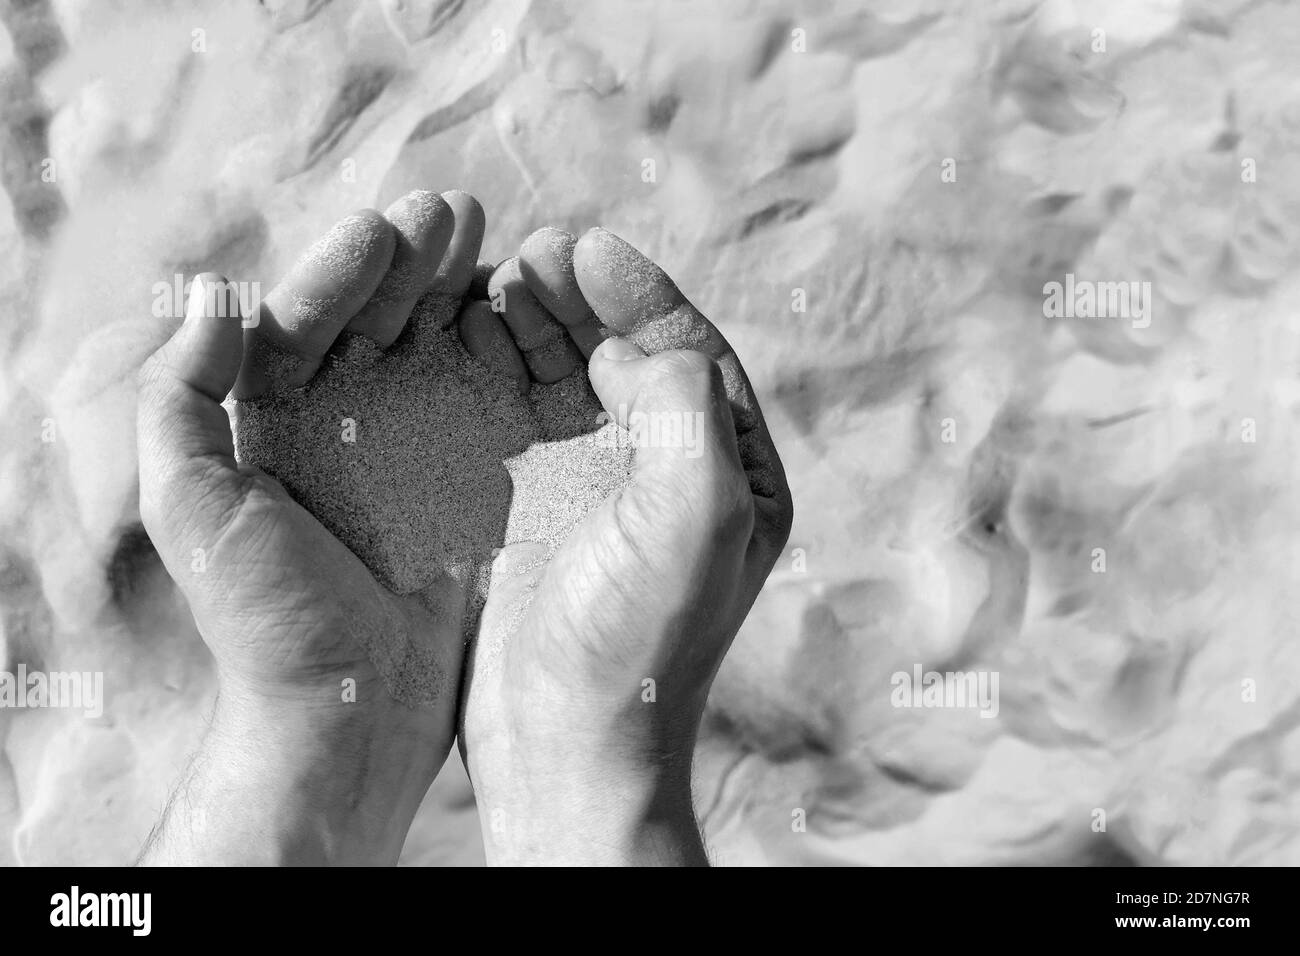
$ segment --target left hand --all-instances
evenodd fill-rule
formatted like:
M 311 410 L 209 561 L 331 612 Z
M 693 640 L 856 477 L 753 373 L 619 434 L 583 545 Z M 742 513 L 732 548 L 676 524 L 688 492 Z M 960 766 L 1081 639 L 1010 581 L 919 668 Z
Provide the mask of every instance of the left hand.
M 473 271 L 482 232 L 482 213 L 472 196 L 415 192 L 382 214 L 366 210 L 336 225 L 331 244 L 363 250 L 342 269 L 328 267 L 330 241 L 313 248 L 267 298 L 256 328 L 245 338 L 234 296 L 219 276 L 204 275 L 182 327 L 143 367 L 140 377 L 139 442 L 142 520 L 166 567 L 188 600 L 201 634 L 216 660 L 220 690 L 212 727 L 184 793 L 205 788 L 201 809 L 210 817 L 230 804 L 226 830 L 198 840 L 194 818 L 165 822 L 148 858 L 226 862 L 284 860 L 287 831 L 293 857 L 320 862 L 394 862 L 415 811 L 451 747 L 463 650 L 460 630 L 440 625 L 417 596 L 399 596 L 385 589 L 358 558 L 263 471 L 235 463 L 229 417 L 220 404 L 231 390 L 300 386 L 309 380 L 344 327 L 367 334 L 392 324 L 390 314 L 441 282 L 464 286 L 444 292 L 463 295 Z M 410 661 L 443 678 L 435 700 L 413 706 L 394 701 L 365 650 L 366 643 L 406 646 Z M 410 301 L 394 301 L 383 280 L 400 269 Z M 259 341 L 293 363 L 262 364 Z M 438 269 L 448 247 L 459 261 Z M 422 288 L 410 288 L 409 276 L 423 277 Z

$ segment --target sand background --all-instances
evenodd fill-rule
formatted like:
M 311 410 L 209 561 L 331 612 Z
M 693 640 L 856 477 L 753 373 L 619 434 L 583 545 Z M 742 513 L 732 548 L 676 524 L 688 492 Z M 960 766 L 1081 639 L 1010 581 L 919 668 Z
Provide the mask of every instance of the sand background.
M 754 380 L 793 485 L 798 514 L 790 545 L 718 678 L 698 759 L 698 810 L 720 863 L 1300 863 L 1300 644 L 1297 640 L 1300 179 L 1300 4 L 1238 0 L 755 2 L 319 0 L 230 4 L 0 0 L 0 599 L 3 666 L 104 672 L 106 714 L 0 710 L 0 863 L 124 863 L 133 858 L 201 730 L 214 685 L 208 656 L 137 524 L 133 371 L 166 334 L 151 312 L 155 284 L 210 268 L 269 288 L 300 249 L 355 207 L 383 206 L 410 188 L 470 189 L 488 212 L 487 259 L 503 259 L 534 227 L 606 225 L 657 259 L 732 341 Z M 482 861 L 471 793 L 454 755 L 419 815 L 403 857 L 414 864 Z M 1000 714 L 892 708 L 890 674 L 915 666 L 998 671 Z M 1152 322 L 1044 318 L 1042 286 L 1070 271 L 1087 280 L 1151 282 Z

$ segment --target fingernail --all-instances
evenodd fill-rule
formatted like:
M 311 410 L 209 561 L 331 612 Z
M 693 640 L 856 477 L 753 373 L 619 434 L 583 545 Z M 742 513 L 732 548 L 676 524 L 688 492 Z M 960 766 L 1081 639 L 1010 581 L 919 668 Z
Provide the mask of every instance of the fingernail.
M 205 315 L 205 308 L 206 294 L 202 280 L 196 277 L 191 283 L 190 295 L 188 299 L 185 319 L 188 321 L 201 318 Z
M 605 340 L 599 347 L 598 351 L 602 360 L 623 361 L 645 358 L 645 353 L 629 340 L 616 337 Z

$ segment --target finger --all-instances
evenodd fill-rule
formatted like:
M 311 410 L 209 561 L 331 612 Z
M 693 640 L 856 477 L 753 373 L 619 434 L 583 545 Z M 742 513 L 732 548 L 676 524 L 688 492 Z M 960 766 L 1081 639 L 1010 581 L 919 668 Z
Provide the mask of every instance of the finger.
M 751 385 L 735 353 L 716 327 L 688 301 L 666 273 L 625 241 L 602 229 L 591 229 L 578 241 L 573 254 L 575 278 L 586 300 L 604 325 L 615 335 L 625 336 L 651 355 L 669 349 L 693 349 L 712 357 L 720 368 L 739 439 L 739 449 L 751 489 L 755 496 L 762 533 L 756 537 L 756 545 L 775 555 L 784 544 L 792 523 L 793 505 L 784 471 Z
M 161 552 L 175 538 L 173 517 L 182 506 L 196 515 L 199 523 L 222 520 L 238 497 L 241 481 L 234 457 L 229 417 L 220 404 L 236 381 L 242 358 L 242 332 L 237 293 L 222 277 L 209 273 L 194 280 L 184 322 L 172 338 L 144 363 L 139 376 L 137 431 L 140 472 L 140 501 L 142 520 Z
M 576 243 L 573 253 L 575 279 L 586 301 L 601 321 L 613 334 L 630 339 L 649 354 L 672 349 L 688 349 L 702 352 L 716 361 L 732 352 L 717 328 L 693 306 L 661 268 L 623 240 L 604 229 L 593 228 Z
M 525 240 L 520 251 L 520 270 L 528 287 L 542 304 L 567 330 L 583 356 L 587 359 L 608 335 L 582 294 L 574 274 L 573 253 L 578 240 L 570 233 L 551 227 L 545 227 L 536 231 Z
M 434 291 L 458 300 L 464 297 L 474 279 L 485 229 L 485 215 L 482 207 L 472 195 L 459 189 L 442 193 L 442 198 L 448 203 L 455 217 L 455 230 L 437 272 L 433 286 Z
M 498 678 L 504 663 L 504 648 L 517 631 L 543 575 L 551 552 L 547 545 L 537 542 L 519 542 L 506 545 L 495 555 L 492 565 L 487 599 L 480 618 L 476 636 L 466 650 L 458 723 L 458 743 L 462 760 L 469 767 L 465 721 L 467 710 L 477 705 L 483 685 L 490 686 Z M 477 747 L 484 742 L 475 741 Z
M 472 195 L 454 189 L 441 195 L 453 212 L 455 223 L 453 233 L 429 290 L 417 303 L 408 324 L 434 327 L 441 330 L 450 328 L 455 322 L 477 274 L 478 262 L 485 226 L 485 217 L 481 206 Z
M 628 340 L 614 338 L 606 341 L 593 355 L 589 367 L 590 382 L 607 413 L 629 431 L 635 451 L 635 480 L 640 483 L 668 486 L 679 493 L 685 506 L 730 514 L 735 507 L 753 508 L 737 448 L 734 428 L 721 374 L 715 363 L 701 352 L 679 350 L 648 356 Z
M 599 228 L 588 231 L 577 243 L 573 256 L 576 281 L 586 301 L 611 333 L 628 338 L 650 354 L 671 349 L 689 349 L 705 353 L 721 367 L 739 434 L 743 434 L 763 424 L 756 398 L 739 361 L 721 333 L 687 299 L 663 270 L 626 242 L 611 233 Z
M 522 356 L 502 321 L 486 301 L 474 301 L 467 303 L 459 318 L 458 329 L 463 343 L 467 351 L 499 374 L 514 382 L 522 395 L 527 393 L 530 386 L 530 378 Z
M 370 299 L 392 261 L 395 244 L 394 228 L 375 210 L 363 210 L 339 222 L 298 260 L 285 280 L 276 286 L 262 303 L 253 326 L 246 330 L 246 358 L 234 390 L 236 398 L 245 400 L 304 385 L 313 376 L 342 329 Z
M 391 263 L 371 298 L 348 323 L 348 330 L 368 337 L 385 349 L 399 337 L 418 298 L 432 287 L 454 231 L 455 221 L 452 207 L 439 194 L 417 189 L 396 201 L 385 210 L 384 216 L 394 228 L 395 246 Z
M 534 380 L 546 384 L 554 383 L 576 371 L 582 362 L 579 353 L 562 326 L 533 295 L 520 272 L 519 259 L 513 256 L 499 265 L 489 281 L 488 290 L 492 308 L 500 312 Z

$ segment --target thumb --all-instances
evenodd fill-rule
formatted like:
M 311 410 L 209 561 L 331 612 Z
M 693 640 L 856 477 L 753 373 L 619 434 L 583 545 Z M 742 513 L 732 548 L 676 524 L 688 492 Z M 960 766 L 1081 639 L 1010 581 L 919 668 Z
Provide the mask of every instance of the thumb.
M 683 350 L 660 352 L 650 357 L 627 339 L 615 338 L 605 340 L 590 357 L 589 379 L 607 414 L 630 432 L 636 452 L 636 477 L 661 480 L 690 493 L 714 492 L 723 487 L 730 493 L 734 484 L 743 485 L 748 493 L 722 374 L 717 364 L 702 352 Z
M 519 625 L 532 600 L 551 554 L 550 548 L 541 542 L 523 541 L 505 545 L 494 558 L 490 571 L 490 584 L 485 605 L 480 618 L 476 647 L 487 652 L 484 656 L 496 660 L 500 655 L 500 649 L 510 638 Z
M 140 513 L 146 528 L 165 561 L 183 547 L 182 537 L 197 528 L 219 527 L 229 518 L 244 485 L 235 462 L 229 418 L 221 404 L 234 383 L 243 359 L 242 326 L 236 292 L 221 275 L 205 274 L 193 280 L 185 320 L 174 336 L 146 361 L 140 372 L 137 430 L 140 477 Z

